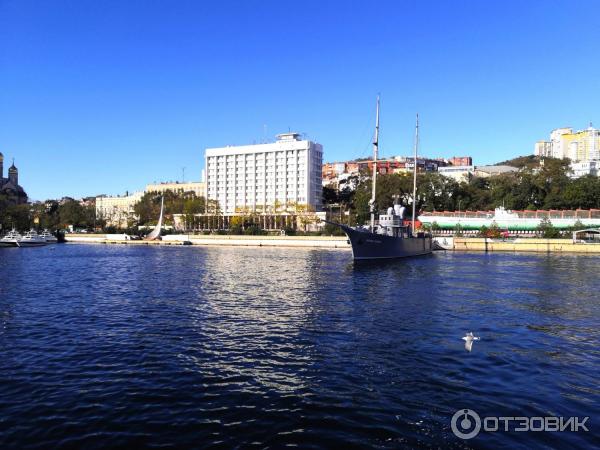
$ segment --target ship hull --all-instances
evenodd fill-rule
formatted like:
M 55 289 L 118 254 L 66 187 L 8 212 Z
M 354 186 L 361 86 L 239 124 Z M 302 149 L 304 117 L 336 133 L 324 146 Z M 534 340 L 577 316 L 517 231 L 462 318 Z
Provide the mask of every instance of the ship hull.
M 337 224 L 341 227 L 348 237 L 352 247 L 353 259 L 358 260 L 388 259 L 403 258 L 424 255 L 432 253 L 432 241 L 431 237 L 412 237 L 406 238 L 383 235 L 372 233 L 368 231 L 359 231 L 343 225 Z
M 46 246 L 47 242 L 44 240 L 42 241 L 19 241 L 17 245 L 20 247 L 35 247 Z

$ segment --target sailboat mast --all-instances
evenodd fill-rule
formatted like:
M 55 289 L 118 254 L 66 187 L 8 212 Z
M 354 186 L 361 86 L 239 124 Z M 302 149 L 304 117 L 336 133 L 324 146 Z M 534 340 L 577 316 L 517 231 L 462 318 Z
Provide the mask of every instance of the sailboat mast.
M 417 112 L 416 119 L 415 135 L 414 150 L 414 155 L 413 178 L 413 191 L 412 214 L 412 234 L 415 235 L 415 226 L 416 204 L 417 178 L 417 158 L 419 139 L 419 116 Z
M 378 148 L 379 126 L 379 116 L 380 100 L 378 94 L 377 98 L 376 109 L 376 122 L 374 139 L 373 144 L 373 165 L 372 188 L 372 196 L 370 202 L 371 222 L 370 227 L 372 233 L 375 225 L 375 211 L 376 189 L 377 166 L 378 154 Z

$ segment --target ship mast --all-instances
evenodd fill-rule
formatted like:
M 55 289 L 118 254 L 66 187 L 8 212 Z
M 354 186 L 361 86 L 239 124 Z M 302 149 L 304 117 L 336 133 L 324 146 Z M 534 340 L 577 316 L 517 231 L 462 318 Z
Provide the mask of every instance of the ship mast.
M 370 202 L 371 221 L 370 228 L 371 232 L 375 231 L 374 230 L 375 222 L 375 211 L 376 189 L 377 166 L 378 154 L 378 148 L 379 126 L 379 114 L 380 100 L 378 94 L 377 98 L 376 111 L 376 122 L 374 139 L 373 144 L 373 150 L 374 154 L 373 159 L 373 165 L 372 188 L 372 196 Z
M 417 156 L 419 140 L 419 116 L 417 112 L 416 119 L 415 135 L 414 150 L 414 156 L 413 179 L 413 192 L 412 215 L 412 234 L 415 235 L 415 226 L 416 204 L 417 178 Z

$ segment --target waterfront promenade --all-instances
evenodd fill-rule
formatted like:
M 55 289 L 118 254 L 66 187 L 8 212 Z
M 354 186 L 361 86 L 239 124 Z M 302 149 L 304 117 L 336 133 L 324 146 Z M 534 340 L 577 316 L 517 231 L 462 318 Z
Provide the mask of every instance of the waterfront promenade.
M 67 234 L 65 238 L 67 242 L 82 243 L 149 245 L 184 245 L 184 243 L 201 246 L 232 246 L 255 247 L 298 247 L 340 249 L 352 250 L 345 236 L 256 236 L 234 235 L 172 235 L 164 236 L 162 240 L 158 241 L 130 240 L 115 240 L 104 234 Z
M 507 252 L 526 252 L 549 253 L 581 253 L 600 254 L 600 244 L 596 244 L 575 242 L 571 239 L 553 239 L 531 238 L 520 238 L 512 240 L 507 240 L 483 238 L 449 238 L 453 241 L 450 245 L 452 250 L 459 251 Z

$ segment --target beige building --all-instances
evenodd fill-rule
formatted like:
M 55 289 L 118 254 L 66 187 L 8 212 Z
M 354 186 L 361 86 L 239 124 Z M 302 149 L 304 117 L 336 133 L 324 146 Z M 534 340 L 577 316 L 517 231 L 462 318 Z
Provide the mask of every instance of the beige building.
M 137 192 L 131 195 L 119 196 L 104 196 L 96 197 L 96 218 L 102 220 L 106 220 L 107 226 L 115 226 L 120 228 L 124 228 L 128 226 L 130 221 L 138 219 L 134 211 L 134 207 L 142 198 L 145 193 L 163 193 L 169 190 L 176 193 L 193 192 L 198 196 L 205 196 L 205 183 L 201 182 L 189 182 L 185 183 L 177 182 L 165 182 L 167 183 L 148 184 L 144 192 Z
M 197 197 L 206 197 L 206 184 L 203 182 L 161 182 L 163 183 L 149 184 L 147 185 L 145 191 L 147 193 L 163 193 L 167 191 L 171 191 L 177 193 L 194 192 Z
M 134 210 L 135 204 L 140 201 L 144 193 L 142 192 L 137 192 L 131 195 L 108 197 L 110 196 L 104 196 L 96 197 L 96 218 L 102 220 L 106 220 L 106 225 L 124 228 L 128 226 L 128 222 L 136 218 Z

